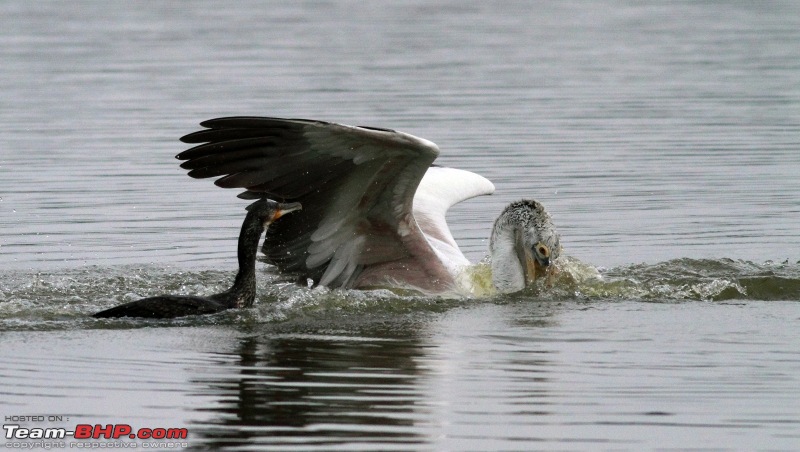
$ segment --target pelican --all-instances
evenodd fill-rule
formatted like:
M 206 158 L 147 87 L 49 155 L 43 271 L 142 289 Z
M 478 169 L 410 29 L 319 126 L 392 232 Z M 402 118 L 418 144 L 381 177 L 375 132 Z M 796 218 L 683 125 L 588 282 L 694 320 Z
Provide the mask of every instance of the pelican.
M 311 279 L 314 284 L 334 288 L 372 288 L 381 287 L 411 289 L 427 294 L 471 295 L 475 289 L 464 273 L 471 265 L 455 241 L 445 219 L 448 208 L 462 201 L 495 192 L 492 182 L 473 172 L 432 165 L 440 151 L 433 142 L 402 132 L 383 128 L 346 125 L 316 120 L 261 117 L 225 117 L 201 122 L 204 129 L 181 137 L 182 142 L 197 145 L 175 156 L 193 178 L 221 177 L 214 182 L 220 187 L 246 189 L 239 196 L 248 200 L 265 195 L 303 204 L 303 210 L 269 227 L 263 247 L 268 262 L 276 266 L 281 273 L 297 276 L 301 282 Z M 492 283 L 498 293 L 520 291 L 537 278 L 545 275 L 561 251 L 558 233 L 541 203 L 524 199 L 507 206 L 495 221 L 490 240 Z

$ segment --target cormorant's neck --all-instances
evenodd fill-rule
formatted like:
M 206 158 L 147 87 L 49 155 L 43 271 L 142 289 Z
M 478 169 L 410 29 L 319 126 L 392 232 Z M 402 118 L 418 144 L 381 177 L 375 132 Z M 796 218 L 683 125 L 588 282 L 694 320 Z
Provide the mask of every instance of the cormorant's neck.
M 255 298 L 256 286 L 255 276 L 256 258 L 259 241 L 264 229 L 255 212 L 248 212 L 240 231 L 237 251 L 239 267 L 233 286 L 227 292 L 224 302 L 235 308 L 250 307 L 253 303 Z

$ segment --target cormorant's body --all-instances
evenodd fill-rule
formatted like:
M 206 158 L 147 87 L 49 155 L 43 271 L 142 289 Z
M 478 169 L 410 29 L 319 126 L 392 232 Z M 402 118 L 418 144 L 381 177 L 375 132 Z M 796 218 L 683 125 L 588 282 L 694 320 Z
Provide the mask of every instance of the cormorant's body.
M 137 317 L 148 318 L 172 318 L 190 315 L 210 314 L 222 311 L 232 307 L 208 298 L 196 296 L 163 295 L 161 296 L 150 297 L 120 305 L 97 313 L 92 316 L 99 318 Z

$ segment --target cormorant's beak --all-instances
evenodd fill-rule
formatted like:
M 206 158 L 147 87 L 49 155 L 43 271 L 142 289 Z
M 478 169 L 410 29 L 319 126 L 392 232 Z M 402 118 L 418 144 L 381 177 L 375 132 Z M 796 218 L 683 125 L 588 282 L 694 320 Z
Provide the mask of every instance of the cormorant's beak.
M 291 203 L 279 203 L 278 207 L 269 222 L 273 222 L 281 217 L 286 214 L 294 211 L 302 209 L 302 205 L 297 202 Z

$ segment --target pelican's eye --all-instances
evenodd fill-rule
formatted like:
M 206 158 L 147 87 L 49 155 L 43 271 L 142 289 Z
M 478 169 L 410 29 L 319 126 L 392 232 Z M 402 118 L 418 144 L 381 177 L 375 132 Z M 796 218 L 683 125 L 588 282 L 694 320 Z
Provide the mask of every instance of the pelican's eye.
M 538 243 L 535 247 L 536 253 L 541 256 L 545 258 L 549 257 L 550 253 L 548 247 L 542 243 Z

